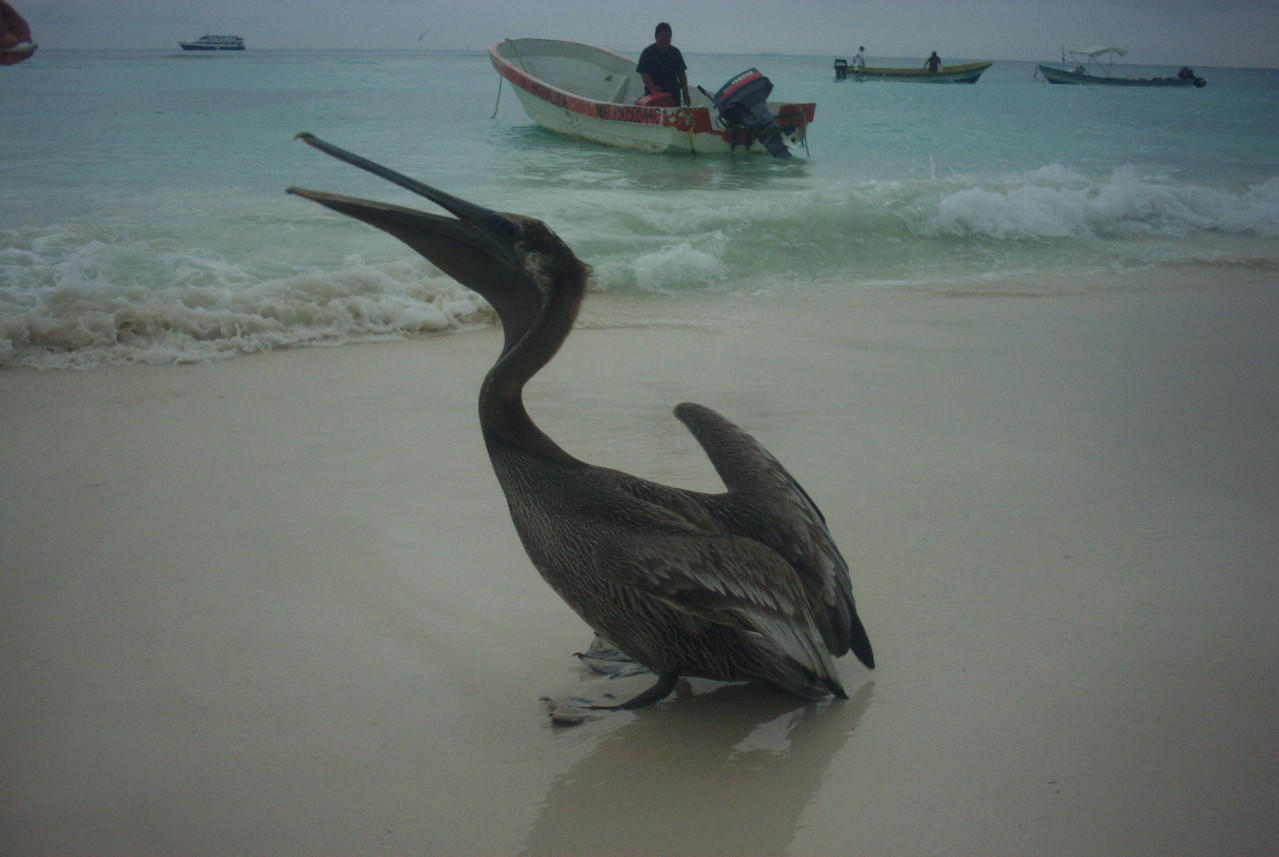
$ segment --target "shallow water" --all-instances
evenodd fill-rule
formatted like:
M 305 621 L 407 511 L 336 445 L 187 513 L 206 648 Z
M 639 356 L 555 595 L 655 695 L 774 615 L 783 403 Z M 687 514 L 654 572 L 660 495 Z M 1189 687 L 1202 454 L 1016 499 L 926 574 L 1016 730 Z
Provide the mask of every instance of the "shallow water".
M 9 129 L 0 139 L 0 163 L 9 203 L 0 233 L 0 366 L 82 366 L 105 362 L 202 360 L 301 344 L 333 344 L 490 324 L 484 305 L 397 243 L 282 191 L 292 183 L 417 205 L 406 193 L 291 141 L 303 129 L 477 202 L 544 218 L 594 267 L 597 290 L 652 298 L 674 317 L 689 294 L 835 295 L 874 289 L 1052 293 L 1090 275 L 1186 265 L 1273 270 L 1279 254 L 1279 151 L 1271 120 L 1279 109 L 1279 71 L 1200 69 L 1208 88 L 1170 91 L 1047 86 L 1028 63 L 997 62 L 974 87 L 834 81 L 828 57 L 689 55 L 693 79 L 712 90 L 744 67 L 757 66 L 775 82 L 775 97 L 818 102 L 808 156 L 781 163 L 764 157 L 652 156 L 558 138 L 531 123 L 480 52 L 251 51 L 239 56 L 190 56 L 165 52 L 51 52 L 7 72 L 3 81 Z

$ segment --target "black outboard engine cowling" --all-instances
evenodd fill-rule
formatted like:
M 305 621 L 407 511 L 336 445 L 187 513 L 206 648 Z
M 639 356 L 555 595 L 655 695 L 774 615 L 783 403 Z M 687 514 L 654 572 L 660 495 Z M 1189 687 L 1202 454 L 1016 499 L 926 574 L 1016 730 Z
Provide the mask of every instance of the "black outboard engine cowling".
M 746 145 L 753 139 L 758 139 L 774 157 L 790 158 L 791 154 L 782 137 L 782 131 L 766 105 L 766 100 L 773 87 L 770 81 L 756 69 L 752 68 L 737 75 L 724 84 L 712 98 L 722 123 L 730 128 L 746 132 Z
M 1202 78 L 1196 75 L 1193 70 L 1188 67 L 1184 66 L 1179 70 L 1177 77 L 1183 80 L 1192 80 L 1194 87 L 1202 87 L 1206 85 L 1206 81 Z

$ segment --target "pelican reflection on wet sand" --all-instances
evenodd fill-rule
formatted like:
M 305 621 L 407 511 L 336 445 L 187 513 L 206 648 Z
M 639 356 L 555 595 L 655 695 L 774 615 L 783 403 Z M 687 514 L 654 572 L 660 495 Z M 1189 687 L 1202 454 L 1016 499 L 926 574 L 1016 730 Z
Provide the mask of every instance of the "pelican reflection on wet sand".
M 427 198 L 454 216 L 448 217 L 383 203 L 293 187 L 288 191 L 365 222 L 403 241 L 455 280 L 483 296 L 498 313 L 504 332 L 504 349 L 482 382 L 478 410 L 484 441 L 519 536 L 533 564 L 548 583 L 595 632 L 659 677 L 655 685 L 626 702 L 597 708 L 637 708 L 666 698 L 681 676 L 766 683 L 808 700 L 847 698 L 833 659 L 851 651 L 868 668 L 875 666 L 872 648 L 855 606 L 847 568 L 816 505 L 786 470 L 752 437 L 708 407 L 680 403 L 674 411 L 702 446 L 728 490 L 718 495 L 667 486 L 576 459 L 540 430 L 525 410 L 522 387 L 551 360 L 572 329 L 586 289 L 589 269 L 542 221 L 476 206 L 303 133 L 299 135 L 309 145 Z

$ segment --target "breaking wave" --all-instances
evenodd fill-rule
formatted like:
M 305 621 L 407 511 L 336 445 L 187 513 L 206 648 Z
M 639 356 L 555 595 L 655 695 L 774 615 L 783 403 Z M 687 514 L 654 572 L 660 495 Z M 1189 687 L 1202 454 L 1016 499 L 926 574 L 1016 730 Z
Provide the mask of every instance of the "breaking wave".
M 0 250 L 0 366 L 59 368 L 123 362 L 160 363 L 205 361 L 291 346 L 347 343 L 469 327 L 493 322 L 492 311 L 479 297 L 412 257 L 376 265 L 352 255 L 328 271 L 317 268 L 273 276 L 198 251 L 159 249 L 145 241 L 115 243 L 93 240 L 81 243 L 70 233 L 41 236 L 24 246 Z
M 1006 178 L 846 182 L 825 186 L 655 193 L 621 189 L 567 192 L 551 199 L 552 210 L 540 214 L 592 267 L 595 290 L 673 298 L 692 293 L 755 293 L 772 288 L 846 288 L 887 282 L 929 284 L 965 277 L 996 279 L 1013 271 L 1069 276 L 1074 271 L 1191 263 L 1272 267 L 1279 263 L 1279 177 L 1236 190 L 1190 184 L 1122 168 L 1099 180 L 1053 165 Z M 278 348 L 346 343 L 467 329 L 495 322 L 488 304 L 397 243 L 345 257 L 337 247 L 368 247 L 368 226 L 326 215 L 287 222 L 265 222 L 213 249 L 157 226 L 101 234 L 77 225 L 0 232 L 0 367 L 62 368 L 125 362 L 163 363 L 213 360 Z M 271 260 L 272 230 L 287 225 L 290 254 Z
M 1066 237 L 1113 238 L 1152 237 L 1179 237 L 1204 231 L 1271 237 L 1279 236 L 1279 177 L 1237 193 L 1226 190 L 1142 179 L 1130 168 L 1119 169 L 1103 182 L 1095 182 L 1062 167 L 1049 167 L 1002 186 L 971 186 L 943 193 L 935 212 L 919 226 L 920 234 L 986 238 L 997 241 L 1045 240 Z

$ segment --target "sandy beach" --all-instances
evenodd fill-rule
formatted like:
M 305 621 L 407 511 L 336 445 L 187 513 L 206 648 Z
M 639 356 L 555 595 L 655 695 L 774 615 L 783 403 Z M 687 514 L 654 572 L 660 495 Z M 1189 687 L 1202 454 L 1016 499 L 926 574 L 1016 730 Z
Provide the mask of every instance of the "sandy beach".
M 501 343 L 496 330 L 336 348 L 297 349 L 208 364 L 0 372 L 0 761 L 0 855 L 211 855 L 989 855 L 1254 854 L 1279 852 L 1279 324 L 1274 270 L 1186 273 L 1184 284 L 1006 297 L 960 288 L 947 295 L 870 290 L 840 306 L 718 297 L 667 322 L 657 301 L 596 294 L 562 353 L 528 390 L 529 411 L 566 449 L 584 459 L 694 488 L 716 489 L 715 475 L 670 409 L 684 399 L 714 406 L 767 444 L 817 500 L 853 569 L 854 588 L 880 664 L 871 674 L 849 657 L 839 663 L 851 700 L 811 707 L 761 688 L 693 681 L 660 706 L 557 729 L 543 715 L 541 696 L 609 691 L 572 657 L 591 636 L 524 558 L 479 437 L 474 396 Z

